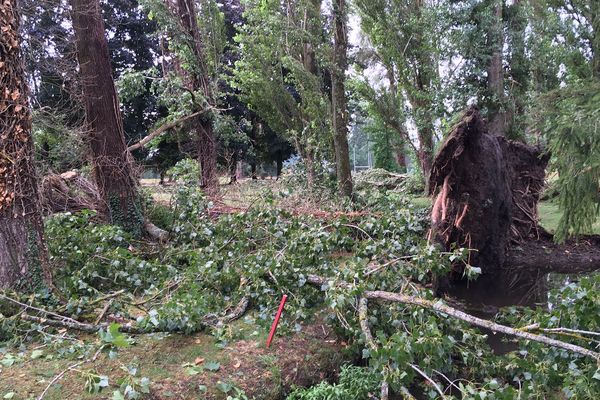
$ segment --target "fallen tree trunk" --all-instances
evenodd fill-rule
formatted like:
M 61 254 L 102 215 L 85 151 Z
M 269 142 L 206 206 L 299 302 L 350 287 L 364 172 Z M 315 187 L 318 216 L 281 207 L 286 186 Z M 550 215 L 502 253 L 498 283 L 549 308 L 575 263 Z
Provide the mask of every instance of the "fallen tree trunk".
M 490 134 L 477 108 L 473 107 L 466 111 L 447 136 L 435 160 L 430 177 L 430 193 L 435 199 L 431 214 L 432 225 L 429 237 L 447 251 L 457 247 L 469 248 L 468 264 L 479 267 L 484 275 L 489 275 L 487 281 L 493 283 L 494 277 L 516 267 L 530 267 L 566 271 L 570 262 L 581 263 L 583 271 L 594 267 L 600 262 L 600 251 L 584 251 L 580 256 L 554 246 L 549 235 L 538 226 L 537 205 L 544 186 L 545 170 L 550 156 L 538 148 Z M 464 263 L 455 263 L 450 277 L 439 279 L 436 283 L 437 293 L 450 292 L 464 285 Z M 504 291 L 505 288 L 488 284 L 486 290 Z M 471 283 L 472 287 L 483 284 L 479 280 Z M 519 252 L 524 246 L 527 251 Z
M 361 294 L 366 299 L 371 299 L 402 303 L 402 304 L 413 305 L 441 313 L 476 326 L 522 339 L 533 341 L 568 351 L 574 353 L 593 358 L 600 362 L 600 353 L 569 343 L 506 326 L 487 320 L 479 318 L 447 305 L 440 300 L 436 301 L 429 300 L 418 297 L 383 291 L 366 291 Z M 321 287 L 324 285 L 329 285 L 330 280 L 326 278 L 313 275 L 309 275 L 307 279 L 308 283 Z M 349 288 L 351 285 L 341 281 L 337 286 Z

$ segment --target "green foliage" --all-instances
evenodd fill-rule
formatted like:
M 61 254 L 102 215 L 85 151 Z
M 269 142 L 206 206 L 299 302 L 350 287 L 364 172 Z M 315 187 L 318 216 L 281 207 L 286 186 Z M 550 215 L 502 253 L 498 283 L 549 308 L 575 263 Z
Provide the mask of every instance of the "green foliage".
M 32 134 L 36 150 L 36 155 L 43 171 L 51 171 L 57 173 L 61 173 L 70 169 L 79 168 L 84 164 L 85 154 L 85 147 L 80 133 L 74 128 L 69 126 L 65 117 L 51 112 L 46 112 L 39 110 L 32 113 Z
M 110 289 L 137 288 L 143 290 L 154 286 L 174 273 L 174 267 L 155 264 L 133 254 L 130 248 L 132 237 L 122 229 L 116 226 L 96 224 L 93 212 L 84 212 L 74 215 L 69 213 L 56 215 L 46 221 L 46 234 L 51 263 L 56 266 L 55 278 L 59 289 L 68 296 L 73 296 L 69 305 L 70 312 L 76 312 L 90 298 Z
M 246 23 L 238 28 L 238 34 L 235 39 L 241 51 L 239 58 L 235 63 L 231 85 L 240 91 L 239 97 L 276 132 L 285 133 L 295 145 L 297 150 L 303 158 L 313 158 L 328 145 L 331 137 L 331 129 L 330 104 L 321 71 L 324 63 L 326 43 L 323 28 L 323 17 L 318 6 L 308 0 L 295 0 L 293 4 L 285 5 L 278 2 L 270 1 L 247 1 L 245 15 Z
M 552 166 L 558 173 L 558 179 L 555 184 L 558 191 L 558 200 L 563 213 L 555 235 L 560 242 L 572 235 L 590 232 L 593 224 L 600 214 L 600 131 L 598 124 L 600 117 L 600 83 L 597 79 L 578 82 L 548 94 L 544 99 L 544 110 L 542 117 L 544 132 L 548 140 L 549 150 L 553 155 Z
M 289 400 L 346 400 L 351 398 L 357 400 L 367 400 L 372 398 L 373 394 L 377 392 L 381 382 L 381 376 L 366 368 L 351 366 L 343 366 L 339 375 L 339 382 L 335 384 L 331 384 L 324 382 L 309 388 L 302 388 L 294 390 L 286 399 Z

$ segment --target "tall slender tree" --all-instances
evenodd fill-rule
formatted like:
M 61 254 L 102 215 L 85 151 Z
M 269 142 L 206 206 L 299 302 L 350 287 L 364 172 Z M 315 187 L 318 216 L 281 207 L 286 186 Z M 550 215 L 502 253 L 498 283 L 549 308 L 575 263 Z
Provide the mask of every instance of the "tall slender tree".
M 31 116 L 28 100 L 28 89 L 25 76 L 18 33 L 19 21 L 16 0 L 3 0 L 0 4 L 0 24 L 2 31 L 0 38 L 0 262 L 0 288 L 12 287 L 18 284 L 33 283 L 24 281 L 40 272 L 50 286 L 51 280 L 47 262 L 47 252 L 44 239 L 37 187 L 37 180 L 33 164 L 33 155 L 34 151 L 31 133 Z
M 347 21 L 346 0 L 333 0 L 334 26 L 334 44 L 332 74 L 332 83 L 331 87 L 332 93 L 333 126 L 334 134 L 334 142 L 337 176 L 340 192 L 342 196 L 350 197 L 352 193 L 352 180 L 349 155 L 348 142 L 348 117 L 347 100 L 345 92 L 345 74 L 347 66 L 347 49 L 348 45 L 347 32 Z
M 195 59 L 195 64 L 190 75 L 190 82 L 191 90 L 196 91 L 200 90 L 204 96 L 205 103 L 209 107 L 215 104 L 215 98 L 211 80 L 209 74 L 204 46 L 196 18 L 196 12 L 193 0 L 177 0 L 177 4 L 180 20 L 187 36 L 187 41 L 189 48 L 193 54 Z M 209 194 L 218 193 L 217 159 L 215 134 L 213 128 L 212 114 L 207 112 L 197 117 L 196 126 L 199 142 L 199 160 L 201 168 L 201 184 Z
M 416 127 L 418 139 L 418 146 L 410 145 L 415 150 L 423 175 L 428 177 L 432 164 L 435 134 L 434 121 L 439 116 L 437 111 L 440 101 L 436 96 L 440 88 L 439 64 L 441 49 L 439 34 L 441 29 L 440 13 L 432 3 L 421 0 L 402 1 L 398 0 L 357 0 L 356 4 L 361 20 L 361 26 L 372 47 L 376 61 L 386 69 L 387 73 L 390 104 L 394 104 L 405 109 L 408 117 L 412 119 Z M 396 125 L 395 129 L 408 135 L 408 130 L 400 125 L 398 119 L 387 119 Z M 398 110 L 399 115 L 405 110 Z M 411 140 L 407 137 L 409 145 Z
M 491 133 L 495 135 L 504 135 L 507 124 L 507 113 L 503 106 L 505 101 L 504 84 L 503 55 L 504 40 L 503 17 L 503 0 L 492 0 L 493 19 L 488 28 L 487 37 L 487 47 L 490 51 L 490 55 L 487 67 L 487 89 L 492 100 L 490 109 L 488 113 L 488 128 Z
M 127 150 L 118 98 L 113 79 L 108 47 L 99 0 L 71 0 L 73 25 L 76 41 L 77 56 L 80 70 L 80 78 L 84 102 L 93 169 L 95 178 L 105 204 L 105 209 L 108 219 L 112 222 L 120 225 L 135 234 L 140 234 L 143 223 L 143 216 L 137 182 L 134 176 L 133 161 Z

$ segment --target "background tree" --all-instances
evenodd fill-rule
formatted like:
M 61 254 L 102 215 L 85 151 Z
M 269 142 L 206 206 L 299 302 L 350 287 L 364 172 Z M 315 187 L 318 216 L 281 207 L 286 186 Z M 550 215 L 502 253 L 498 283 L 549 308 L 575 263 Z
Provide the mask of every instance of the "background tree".
M 397 116 L 407 115 L 415 124 L 419 144 L 412 146 L 415 151 L 424 176 L 428 176 L 433 158 L 435 135 L 435 120 L 439 117 L 440 101 L 439 94 L 440 90 L 439 63 L 441 56 L 441 48 L 440 41 L 444 20 L 436 4 L 418 0 L 413 1 L 383 0 L 368 1 L 358 0 L 356 4 L 361 18 L 361 26 L 372 52 L 371 60 L 382 67 L 385 72 L 384 77 L 387 81 L 385 85 L 375 84 L 368 92 L 372 102 L 377 101 L 375 93 L 383 91 L 387 100 L 386 109 L 377 105 L 372 108 L 389 127 L 394 129 L 405 138 L 408 143 L 412 142 L 402 118 Z
M 352 179 L 350 165 L 348 145 L 348 127 L 349 119 L 346 94 L 345 91 L 345 77 L 347 66 L 347 49 L 348 45 L 347 30 L 347 12 L 345 0 L 333 0 L 333 7 L 334 27 L 333 32 L 334 38 L 333 61 L 331 77 L 333 122 L 333 132 L 337 177 L 341 195 L 348 197 L 352 195 Z
M 177 6 L 181 24 L 187 36 L 186 41 L 188 47 L 194 57 L 194 64 L 189 66 L 191 90 L 196 91 L 200 90 L 203 96 L 204 107 L 214 107 L 215 103 L 213 84 L 210 77 L 206 58 L 206 45 L 201 36 L 197 20 L 196 8 L 193 0 L 177 0 Z M 211 194 L 218 192 L 216 141 L 214 131 L 212 113 L 208 112 L 198 117 L 196 121 L 196 126 L 199 142 L 198 153 L 201 169 L 201 185 Z
M 538 121 L 548 141 L 548 147 L 553 157 L 553 167 L 558 173 L 557 183 L 559 194 L 558 200 L 563 213 L 558 226 L 556 238 L 561 241 L 572 235 L 590 232 L 592 224 L 600 214 L 600 137 L 599 129 L 600 77 L 598 62 L 600 55 L 600 4 L 592 0 L 570 1 L 548 0 L 542 16 L 558 14 L 563 17 L 554 25 L 547 26 L 544 33 L 561 50 L 553 54 L 562 55 L 561 59 L 563 68 L 561 86 L 542 95 L 542 109 Z
M 94 176 L 104 202 L 109 221 L 121 225 L 135 234 L 140 234 L 143 221 L 141 202 L 133 169 L 133 161 L 128 152 L 125 140 L 119 103 L 113 79 L 107 43 L 99 0 L 71 0 L 73 24 L 76 41 L 77 55 L 80 71 L 80 79 L 84 101 Z
M 31 133 L 31 115 L 28 100 L 28 90 L 20 48 L 19 27 L 19 16 L 15 0 L 0 2 L 0 24 L 2 31 L 0 38 L 0 114 L 0 289 L 18 285 L 36 284 L 35 275 L 42 276 L 48 285 L 52 285 L 50 272 L 48 268 L 47 251 L 44 239 L 40 205 L 37 188 L 37 179 L 34 167 L 34 148 Z
M 313 186 L 316 176 L 318 159 L 326 154 L 331 130 L 331 106 L 325 83 L 326 79 L 325 73 L 326 69 L 321 67 L 327 41 L 323 29 L 324 24 L 320 9 L 320 0 L 300 0 L 292 1 L 287 4 L 269 0 L 261 2 L 247 2 L 245 15 L 246 24 L 240 27 L 237 40 L 242 51 L 239 59 L 235 64 L 233 85 L 240 93 L 241 100 L 276 132 L 284 133 L 294 145 L 306 166 L 309 186 Z

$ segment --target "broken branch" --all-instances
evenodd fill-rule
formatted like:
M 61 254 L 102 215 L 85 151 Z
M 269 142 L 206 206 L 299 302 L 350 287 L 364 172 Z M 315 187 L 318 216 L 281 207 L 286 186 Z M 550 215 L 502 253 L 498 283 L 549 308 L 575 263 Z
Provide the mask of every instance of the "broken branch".
M 166 131 L 175 127 L 181 123 L 200 115 L 209 110 L 205 109 L 200 111 L 190 114 L 172 122 L 164 124 L 157 129 L 150 133 L 145 137 L 138 142 L 128 147 L 128 151 L 133 151 L 145 147 L 150 141 L 166 132 Z
M 434 301 L 412 296 L 402 294 L 383 291 L 365 291 L 362 296 L 367 299 L 374 299 L 395 302 L 412 305 L 432 310 L 440 313 L 445 314 L 473 325 L 488 329 L 494 332 L 498 332 L 517 337 L 521 339 L 533 341 L 544 344 L 595 359 L 600 362 L 600 353 L 569 343 L 550 338 L 542 335 L 534 334 L 500 324 L 473 316 L 455 308 L 449 306 L 440 301 Z M 313 275 L 309 275 L 306 281 L 312 284 L 321 286 L 329 283 L 329 279 Z M 341 287 L 350 287 L 349 283 L 341 282 L 337 284 Z

